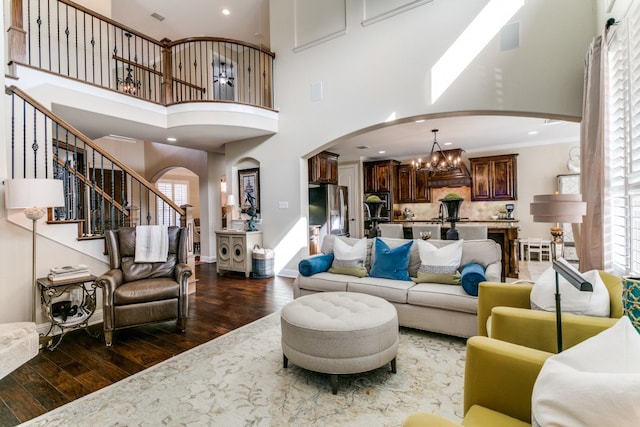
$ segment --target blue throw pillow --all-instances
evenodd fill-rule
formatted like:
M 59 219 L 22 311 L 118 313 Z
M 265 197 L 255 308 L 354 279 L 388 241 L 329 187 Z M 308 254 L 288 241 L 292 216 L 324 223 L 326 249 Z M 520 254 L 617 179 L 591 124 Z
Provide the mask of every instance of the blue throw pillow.
M 304 259 L 299 262 L 298 268 L 300 273 L 304 276 L 311 276 L 317 273 L 328 271 L 332 264 L 334 258 L 334 254 L 322 254 L 324 255 L 313 256 L 309 258 Z
M 411 280 L 409 275 L 408 268 L 410 255 L 410 251 L 413 241 L 407 243 L 392 249 L 381 239 L 375 238 L 375 255 L 373 265 L 369 274 L 370 277 L 386 278 L 391 279 L 407 281 Z
M 464 290 L 470 295 L 474 296 L 478 296 L 478 289 L 479 283 L 486 280 L 485 273 L 485 269 L 482 265 L 475 263 L 471 263 L 466 265 L 462 268 L 461 277 L 461 284 Z

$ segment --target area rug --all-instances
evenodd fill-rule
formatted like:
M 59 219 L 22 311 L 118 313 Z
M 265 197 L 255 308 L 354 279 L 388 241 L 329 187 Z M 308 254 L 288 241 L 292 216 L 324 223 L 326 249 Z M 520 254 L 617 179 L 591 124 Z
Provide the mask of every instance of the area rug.
M 437 413 L 457 423 L 462 419 L 462 396 L 465 353 L 465 340 L 409 329 L 401 328 L 396 375 L 386 367 L 362 374 L 339 376 L 338 395 L 332 395 L 329 376 L 304 370 L 290 363 L 287 370 L 282 365 L 280 322 L 279 313 L 275 313 L 195 348 L 23 424 L 27 426 L 179 426 L 401 426 L 406 416 L 418 410 Z

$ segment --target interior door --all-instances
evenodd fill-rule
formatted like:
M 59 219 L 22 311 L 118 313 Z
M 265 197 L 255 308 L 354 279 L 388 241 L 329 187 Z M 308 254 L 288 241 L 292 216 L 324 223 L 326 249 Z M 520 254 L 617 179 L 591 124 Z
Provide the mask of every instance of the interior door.
M 348 209 L 349 233 L 351 237 L 361 238 L 363 234 L 362 229 L 362 201 L 361 199 L 362 191 L 360 191 L 361 184 L 359 178 L 361 175 L 359 172 L 359 163 L 346 163 L 338 165 L 338 182 L 340 186 L 346 186 L 348 189 Z

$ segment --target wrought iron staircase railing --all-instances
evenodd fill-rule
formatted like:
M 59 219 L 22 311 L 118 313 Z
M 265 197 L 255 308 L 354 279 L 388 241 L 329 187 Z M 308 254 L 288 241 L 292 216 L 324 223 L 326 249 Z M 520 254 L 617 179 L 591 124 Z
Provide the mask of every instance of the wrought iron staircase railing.
M 273 61 L 275 54 L 262 47 L 239 41 L 213 37 L 196 37 L 173 41 L 165 39 L 158 41 L 68 0 L 10 0 L 10 23 L 7 29 L 7 63 L 26 65 L 152 102 L 164 105 L 186 102 L 202 101 L 246 104 L 273 110 Z
M 65 195 L 65 206 L 52 210 L 48 221 L 67 222 L 78 222 L 79 239 L 101 237 L 107 229 L 144 224 L 180 225 L 185 212 L 141 175 L 101 147 L 79 131 L 18 88 L 12 86 L 5 89 L 10 99 L 11 120 L 10 125 L 10 158 L 9 173 L 11 178 L 53 178 L 63 180 Z

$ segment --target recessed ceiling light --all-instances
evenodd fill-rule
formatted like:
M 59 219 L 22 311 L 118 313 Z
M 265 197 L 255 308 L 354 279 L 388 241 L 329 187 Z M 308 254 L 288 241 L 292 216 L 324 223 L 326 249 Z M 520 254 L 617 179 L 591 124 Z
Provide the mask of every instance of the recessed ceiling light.
M 222 14 L 226 16 L 230 15 L 230 13 L 231 13 L 229 9 L 225 8 L 224 7 L 221 11 Z
M 532 131 L 528 132 L 528 135 L 534 135 L 538 134 L 538 131 Z
M 382 150 L 378 151 L 378 154 L 384 154 L 387 152 L 385 150 Z
M 155 12 L 151 14 L 151 16 L 159 21 L 163 21 L 165 18 L 165 17 Z
M 452 145 L 452 142 L 445 142 L 444 144 L 445 146 L 449 146 Z
M 362 150 L 368 149 L 369 147 L 365 145 L 360 145 L 362 146 L 358 146 L 355 148 Z
M 168 137 L 167 140 L 169 142 L 176 142 L 177 140 L 177 138 L 173 137 Z

